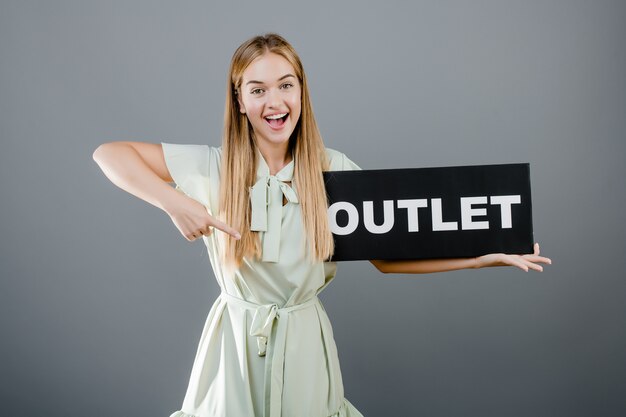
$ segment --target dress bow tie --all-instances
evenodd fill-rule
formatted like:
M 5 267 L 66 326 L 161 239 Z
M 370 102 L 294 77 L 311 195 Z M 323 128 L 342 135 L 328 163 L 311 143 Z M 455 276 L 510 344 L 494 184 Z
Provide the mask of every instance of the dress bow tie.
M 283 199 L 283 194 L 289 203 L 299 203 L 295 190 L 287 182 L 292 181 L 293 173 L 293 161 L 288 164 L 275 175 L 269 175 L 269 170 L 263 158 L 259 154 L 259 168 L 257 172 L 257 182 L 250 188 L 251 206 L 251 231 L 263 232 L 262 237 L 262 261 L 269 262 L 278 262 L 280 245 L 282 219 Z

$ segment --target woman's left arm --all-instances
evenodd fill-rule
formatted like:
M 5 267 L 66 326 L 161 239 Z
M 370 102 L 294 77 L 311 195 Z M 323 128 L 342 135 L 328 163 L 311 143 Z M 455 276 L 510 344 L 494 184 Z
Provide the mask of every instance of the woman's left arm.
M 474 258 L 440 259 L 408 260 L 389 261 L 387 260 L 369 260 L 379 271 L 385 273 L 429 273 L 497 266 L 515 266 L 527 272 L 531 269 L 541 272 L 543 268 L 540 264 L 551 264 L 551 259 L 540 256 L 539 244 L 535 242 L 533 254 L 518 255 L 514 255 L 499 253 L 485 255 Z

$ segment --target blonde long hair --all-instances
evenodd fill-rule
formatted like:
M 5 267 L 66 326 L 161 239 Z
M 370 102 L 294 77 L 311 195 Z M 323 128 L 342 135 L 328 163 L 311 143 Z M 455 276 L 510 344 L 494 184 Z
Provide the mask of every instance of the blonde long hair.
M 261 257 L 259 233 L 250 230 L 251 211 L 249 189 L 256 181 L 257 159 L 252 127 L 245 114 L 240 113 L 237 98 L 245 69 L 258 57 L 270 52 L 283 56 L 293 67 L 301 86 L 301 115 L 289 140 L 289 152 L 294 153 L 294 177 L 311 259 L 318 261 L 328 259 L 333 252 L 334 246 L 327 219 L 327 200 L 322 171 L 328 169 L 328 161 L 324 145 L 312 110 L 307 81 L 301 61 L 293 47 L 281 35 L 269 33 L 262 36 L 253 37 L 239 46 L 231 60 L 226 96 L 222 150 L 219 215 L 223 220 L 241 233 L 241 240 L 236 240 L 225 233 L 223 261 L 229 266 L 240 267 L 244 256 Z

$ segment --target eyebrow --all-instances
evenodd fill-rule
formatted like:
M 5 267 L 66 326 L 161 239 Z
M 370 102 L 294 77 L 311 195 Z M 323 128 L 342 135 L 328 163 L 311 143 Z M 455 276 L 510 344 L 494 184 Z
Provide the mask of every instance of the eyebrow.
M 295 78 L 295 76 L 291 74 L 288 74 L 284 75 L 277 80 L 278 81 L 282 80 L 286 78 L 291 77 Z M 246 85 L 253 83 L 258 84 L 263 84 L 263 82 L 261 81 L 251 80 L 247 82 Z

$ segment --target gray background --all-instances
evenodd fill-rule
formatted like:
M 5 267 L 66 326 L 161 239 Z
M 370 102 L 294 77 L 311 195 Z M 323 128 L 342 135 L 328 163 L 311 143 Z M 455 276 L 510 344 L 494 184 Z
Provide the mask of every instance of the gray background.
M 531 162 L 535 236 L 554 263 L 542 274 L 502 268 L 423 275 L 381 275 L 367 262 L 341 263 L 336 279 L 322 297 L 334 327 L 347 398 L 367 416 L 626 416 L 626 316 L 624 191 L 626 118 L 626 4 L 618 1 L 423 1 L 407 3 L 319 2 L 235 2 L 218 6 L 207 1 L 123 1 L 2 1 L 0 13 L 0 189 L 1 193 L 0 402 L 6 416 L 167 416 L 181 405 L 203 323 L 218 292 L 202 242 L 187 243 L 164 213 L 110 184 L 90 156 L 99 143 L 117 140 L 220 144 L 227 68 L 235 48 L 248 37 L 273 30 L 283 34 L 299 51 L 309 78 L 315 112 L 327 146 L 342 150 L 365 169 L 521 162 Z

